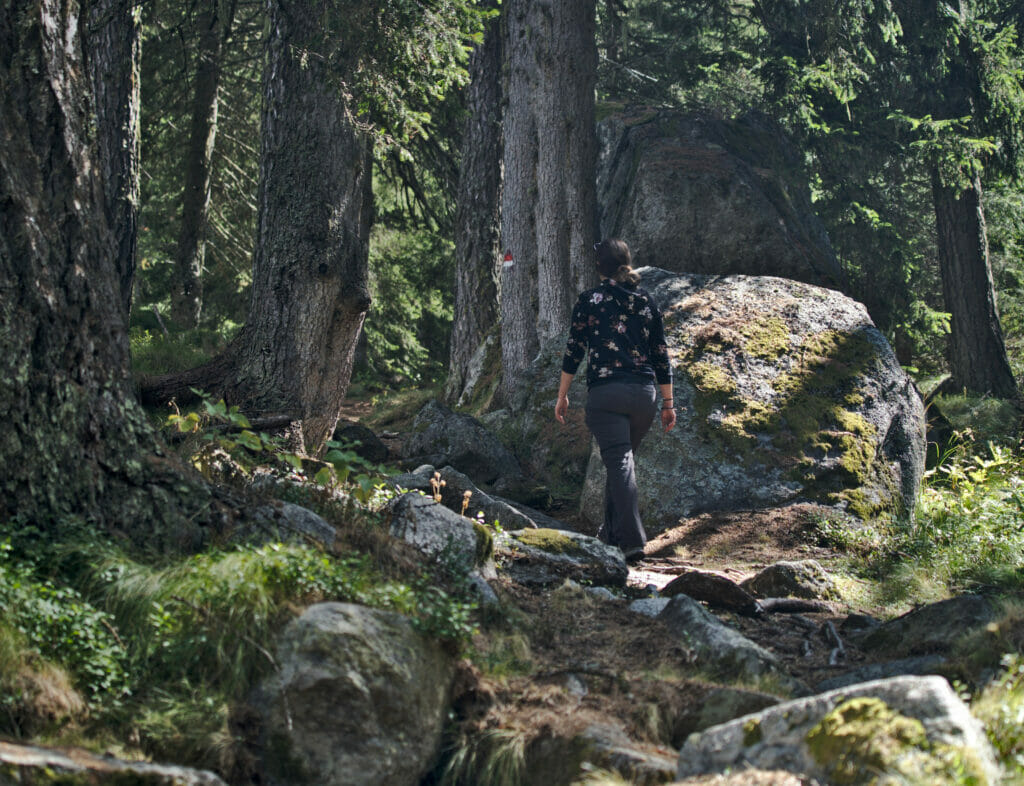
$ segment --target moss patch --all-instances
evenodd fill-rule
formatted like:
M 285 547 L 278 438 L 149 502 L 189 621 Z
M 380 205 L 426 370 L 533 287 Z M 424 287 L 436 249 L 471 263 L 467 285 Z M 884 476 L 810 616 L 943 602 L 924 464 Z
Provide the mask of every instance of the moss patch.
M 763 738 L 763 733 L 759 719 L 753 718 L 744 723 L 743 728 L 744 735 L 743 740 L 744 746 L 748 747 L 759 743 Z
M 473 524 L 476 535 L 476 556 L 477 564 L 482 564 L 493 558 L 494 552 L 494 539 L 492 530 L 488 527 L 475 522 Z
M 516 536 L 519 541 L 525 545 L 539 549 L 550 553 L 571 555 L 584 553 L 574 540 L 559 530 L 544 528 L 524 530 Z
M 745 338 L 744 350 L 752 356 L 768 360 L 773 360 L 788 352 L 791 343 L 791 339 L 787 324 L 780 318 L 775 316 L 757 320 L 744 326 L 740 331 Z
M 871 784 L 890 781 L 883 777 L 888 774 L 913 783 L 947 783 L 962 782 L 985 783 L 984 772 L 979 763 L 962 751 L 949 746 L 929 744 L 924 727 L 919 720 L 900 715 L 878 698 L 858 697 L 840 704 L 806 735 L 805 740 L 813 758 L 826 774 L 831 784 Z
M 894 768 L 901 757 L 911 748 L 923 749 L 927 744 L 927 737 L 921 721 L 898 715 L 879 699 L 859 697 L 840 704 L 827 715 L 807 735 L 805 739 L 812 757 L 826 772 L 830 781 L 839 784 L 871 783 L 878 774 Z
M 856 492 L 865 486 L 895 492 L 895 477 L 877 461 L 877 429 L 858 412 L 866 399 L 860 381 L 876 361 L 877 347 L 864 335 L 826 331 L 808 338 L 800 345 L 792 348 L 788 328 L 780 317 L 759 318 L 737 325 L 735 315 L 701 325 L 685 343 L 690 361 L 681 368 L 694 390 L 694 406 L 702 436 L 742 462 L 783 468 L 788 479 L 801 483 L 806 498 L 830 504 L 843 503 L 860 518 L 876 517 L 896 494 L 865 494 Z M 774 359 L 788 352 L 794 361 L 789 370 L 772 380 L 773 400 L 763 401 L 741 396 L 727 368 L 744 356 Z

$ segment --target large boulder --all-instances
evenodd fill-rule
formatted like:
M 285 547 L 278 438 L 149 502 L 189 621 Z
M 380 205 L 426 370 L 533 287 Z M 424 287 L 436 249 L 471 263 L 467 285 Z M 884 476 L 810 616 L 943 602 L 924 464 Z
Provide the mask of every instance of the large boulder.
M 704 113 L 686 113 L 641 107 L 608 114 L 597 127 L 601 150 L 598 177 L 601 235 L 626 239 L 637 263 L 675 271 L 710 274 L 774 275 L 823 286 L 840 287 L 845 280 L 824 228 L 812 209 L 806 177 L 802 176 L 799 154 L 776 125 L 763 116 L 751 115 L 733 122 Z
M 719 676 L 754 680 L 763 677 L 772 677 L 789 690 L 798 693 L 806 692 L 805 687 L 786 673 L 782 663 L 775 655 L 719 620 L 696 601 L 681 593 L 673 597 L 656 618 L 679 635 L 693 652 L 698 665 Z
M 628 567 L 621 551 L 616 547 L 607 545 L 596 538 L 574 532 L 554 529 L 538 528 L 499 533 L 495 539 L 495 555 L 498 566 L 511 581 L 532 586 L 550 586 L 568 579 L 599 585 L 624 586 L 628 576 Z
M 486 527 L 449 509 L 433 499 L 418 492 L 408 492 L 390 501 L 386 509 L 390 517 L 390 535 L 408 543 L 429 557 L 444 563 L 457 573 L 481 569 L 488 575 L 493 575 L 493 542 L 491 531 Z
M 521 477 L 521 470 L 515 457 L 496 436 L 471 415 L 454 412 L 436 400 L 427 403 L 417 415 L 403 445 L 403 452 L 407 465 L 430 464 L 437 466 L 450 465 L 469 476 L 476 483 L 493 484 L 501 478 L 509 482 Z
M 816 502 L 842 509 L 861 518 L 908 511 L 912 506 L 923 474 L 925 448 L 923 404 L 913 384 L 902 369 L 885 337 L 875 328 L 863 306 L 838 292 L 778 278 L 742 276 L 710 277 L 641 268 L 642 285 L 650 291 L 662 309 L 674 370 L 678 426 L 667 435 L 655 428 L 638 451 L 637 469 L 641 511 L 650 534 L 675 525 L 679 519 L 708 511 L 772 507 L 798 501 Z M 596 449 L 592 451 L 580 512 L 594 525 L 601 520 L 604 468 Z
M 981 725 L 944 679 L 932 677 L 902 677 L 857 685 L 781 704 L 692 735 L 680 751 L 677 778 L 755 768 L 787 771 L 825 783 L 959 783 L 958 772 L 965 782 L 988 784 L 998 783 L 998 767 Z
M 875 628 L 858 642 L 860 647 L 865 650 L 899 656 L 951 652 L 956 642 L 970 632 L 983 628 L 995 620 L 997 613 L 995 606 L 985 597 L 977 595 L 963 595 L 920 607 Z
M 265 767 L 268 783 L 283 786 L 309 782 L 325 786 L 374 786 L 385 783 L 395 786 L 412 786 L 420 782 L 435 757 L 440 744 L 454 672 L 454 662 L 438 643 L 416 632 L 406 616 L 352 604 L 326 603 L 313 606 L 285 628 L 278 649 L 278 670 L 260 689 L 264 728 Z

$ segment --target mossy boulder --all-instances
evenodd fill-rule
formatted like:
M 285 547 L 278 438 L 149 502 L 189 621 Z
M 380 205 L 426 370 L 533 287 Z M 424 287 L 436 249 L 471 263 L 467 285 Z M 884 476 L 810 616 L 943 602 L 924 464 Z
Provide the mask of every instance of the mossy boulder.
M 350 786 L 386 784 L 415 786 L 429 769 L 440 746 L 455 669 L 453 658 L 438 642 L 414 630 L 407 616 L 353 604 L 324 603 L 312 606 L 284 629 L 276 654 L 278 669 L 260 688 L 258 701 L 264 730 L 264 783 L 281 786 L 303 783 L 320 786 Z
M 677 778 L 754 768 L 787 771 L 822 783 L 851 784 L 971 782 L 980 785 L 998 783 L 998 767 L 991 747 L 980 724 L 942 677 L 905 677 L 869 682 L 780 704 L 690 736 L 679 753 Z
M 510 579 L 519 583 L 536 586 L 550 586 L 568 579 L 599 585 L 624 586 L 628 575 L 628 568 L 621 551 L 593 537 L 563 530 L 543 528 L 531 528 L 501 533 L 495 538 L 495 556 L 498 566 Z
M 712 510 L 736 510 L 770 507 L 799 501 L 814 502 L 841 509 L 863 519 L 911 510 L 923 474 L 925 449 L 924 409 L 918 392 L 862 305 L 836 291 L 779 278 L 747 276 L 707 277 L 643 267 L 641 279 L 663 310 L 675 377 L 675 400 L 679 418 L 676 430 L 666 435 L 655 429 L 639 449 L 637 463 L 641 511 L 650 534 L 675 525 L 680 518 Z M 592 522 L 600 521 L 604 471 L 597 450 L 592 451 L 581 513 Z
M 624 238 L 630 245 L 637 264 L 704 274 L 774 275 L 818 285 L 841 287 L 844 279 L 825 229 L 813 211 L 807 181 L 801 166 L 800 154 L 778 126 L 765 117 L 753 114 L 733 121 L 709 114 L 636 107 L 605 114 L 597 129 L 601 148 L 598 173 L 601 236 Z

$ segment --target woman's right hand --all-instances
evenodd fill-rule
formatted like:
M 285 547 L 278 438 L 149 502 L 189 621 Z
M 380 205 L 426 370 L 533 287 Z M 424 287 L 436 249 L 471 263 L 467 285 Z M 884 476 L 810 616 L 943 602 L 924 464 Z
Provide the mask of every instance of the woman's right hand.
M 676 411 L 672 408 L 662 408 L 661 413 L 661 419 L 664 430 L 666 433 L 672 430 L 672 429 L 676 424 Z
M 555 417 L 558 422 L 564 424 L 569 405 L 567 396 L 561 396 L 556 400 L 555 413 Z

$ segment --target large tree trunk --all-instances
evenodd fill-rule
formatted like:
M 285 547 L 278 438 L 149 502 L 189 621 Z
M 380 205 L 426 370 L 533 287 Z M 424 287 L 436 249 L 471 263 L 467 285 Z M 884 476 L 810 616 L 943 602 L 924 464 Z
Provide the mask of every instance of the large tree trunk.
M 468 114 L 464 130 L 456 210 L 456 259 L 453 324 L 446 395 L 449 402 L 457 401 L 465 386 L 471 358 L 498 321 L 498 280 L 500 260 L 499 230 L 502 177 L 501 86 L 502 36 L 500 19 L 495 18 L 490 23 L 483 42 L 472 53 L 470 61 L 471 80 L 466 99 Z
M 115 257 L 120 302 L 126 315 L 130 312 L 135 267 L 138 223 L 140 158 L 139 154 L 140 134 L 141 7 L 136 0 L 93 0 L 90 9 L 85 45 L 95 99 L 98 153 L 97 160 L 102 169 L 100 181 L 103 185 L 103 208 L 116 242 Z
M 0 448 L 3 472 L 0 518 L 26 520 L 45 527 L 67 517 L 77 517 L 124 534 L 149 547 L 196 546 L 224 513 L 209 488 L 162 453 L 145 415 L 132 396 L 118 242 L 108 225 L 101 165 L 92 135 L 91 91 L 79 35 L 85 24 L 80 6 L 72 0 L 3 0 L 0 10 L 0 220 L 0 412 L 5 426 Z
M 189 141 L 186 151 L 181 222 L 175 261 L 177 287 L 172 296 L 172 317 L 180 327 L 193 327 L 199 322 L 202 306 L 202 274 L 205 256 L 210 199 L 212 160 L 217 129 L 218 97 L 224 49 L 232 24 L 235 5 L 234 0 L 210 0 L 198 17 L 199 44 L 196 62 Z
M 290 417 L 292 446 L 315 454 L 333 432 L 350 378 L 357 337 L 370 302 L 367 278 L 368 244 L 372 207 L 371 157 L 368 141 L 355 126 L 329 68 L 316 53 L 321 44 L 318 4 L 312 0 L 271 0 L 269 15 L 270 33 L 265 71 L 259 209 L 249 320 L 223 355 L 202 368 L 149 381 L 143 387 L 144 402 L 188 399 L 190 386 L 197 386 L 234 404 L 254 418 Z
M 502 208 L 502 243 L 513 259 L 503 267 L 501 286 L 504 393 L 509 399 L 524 369 L 541 346 L 565 336 L 575 295 L 594 279 L 592 245 L 595 238 L 595 163 L 594 94 L 596 71 L 594 0 L 570 0 L 549 4 L 515 0 L 508 4 L 508 99 L 505 115 L 505 181 Z
M 970 188 L 958 189 L 943 186 L 936 171 L 933 175 L 933 189 L 940 265 L 945 303 L 951 314 L 950 360 L 952 388 L 1009 398 L 1017 396 L 1017 388 L 1008 360 L 996 305 L 983 209 L 980 179 L 976 176 Z

